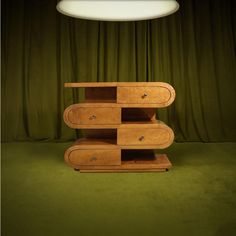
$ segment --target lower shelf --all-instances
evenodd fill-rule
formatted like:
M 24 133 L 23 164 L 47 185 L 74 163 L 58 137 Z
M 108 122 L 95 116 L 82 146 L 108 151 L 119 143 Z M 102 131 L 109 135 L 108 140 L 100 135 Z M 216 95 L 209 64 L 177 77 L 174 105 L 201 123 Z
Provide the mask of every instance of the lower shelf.
M 134 153 L 136 152 L 128 152 L 123 155 L 121 165 L 107 166 L 79 166 L 74 170 L 78 170 L 82 173 L 89 172 L 99 172 L 103 173 L 110 172 L 153 172 L 168 171 L 172 166 L 172 165 L 168 158 L 166 154 L 158 154 L 148 155 L 151 153 L 145 152 L 147 153 L 142 153 L 142 157 L 140 157 L 140 152 Z

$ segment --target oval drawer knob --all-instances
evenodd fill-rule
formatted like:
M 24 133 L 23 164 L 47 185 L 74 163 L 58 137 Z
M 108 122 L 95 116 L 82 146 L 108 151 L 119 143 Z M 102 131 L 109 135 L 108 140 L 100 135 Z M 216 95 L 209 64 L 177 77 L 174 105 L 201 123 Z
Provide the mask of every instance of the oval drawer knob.
M 95 117 L 97 116 L 93 115 L 89 117 L 89 120 L 93 120 L 97 118 Z
M 145 92 L 142 96 L 142 100 L 143 99 L 149 95 L 146 93 Z
M 139 141 L 143 141 L 144 140 L 144 136 L 141 136 L 139 139 Z
M 91 156 L 90 161 L 96 161 L 98 159 L 96 157 L 92 157 Z

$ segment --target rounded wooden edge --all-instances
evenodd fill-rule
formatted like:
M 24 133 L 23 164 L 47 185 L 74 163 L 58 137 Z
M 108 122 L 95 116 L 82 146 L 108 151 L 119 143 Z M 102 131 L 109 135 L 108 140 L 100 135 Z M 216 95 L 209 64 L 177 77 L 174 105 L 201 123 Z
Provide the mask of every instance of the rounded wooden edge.
M 79 169 L 77 168 L 79 167 L 71 163 L 69 157 L 71 152 L 79 148 L 76 148 L 78 147 L 72 146 L 70 147 L 65 151 L 64 155 L 64 159 L 67 164 L 68 165 L 73 168 L 75 169 Z
M 168 147 L 173 143 L 174 139 L 174 133 L 172 129 L 167 125 L 163 122 L 161 121 L 160 123 L 156 124 L 155 123 L 155 127 L 151 127 L 150 125 L 150 128 L 157 129 L 163 129 L 167 131 L 169 135 L 169 138 L 167 142 L 157 145 L 151 145 L 147 144 L 148 145 L 143 145 L 143 147 L 153 147 L 149 149 L 151 149 L 155 146 L 155 149 L 163 149 Z M 144 128 L 140 124 L 138 128 L 130 126 L 127 125 L 126 127 L 118 128 L 118 130 L 121 129 L 126 129 L 124 130 L 131 129 L 137 129 Z M 137 145 L 127 145 L 127 148 L 128 147 L 130 146 L 134 147 Z M 117 146 L 122 146 L 122 147 L 126 146 L 126 145 L 117 144 L 119 145 Z M 137 149 L 141 149 L 141 145 L 137 146 L 140 147 Z M 144 149 L 148 149 L 149 148 L 146 148 Z
M 71 152 L 78 150 L 95 150 L 93 149 L 86 148 L 81 148 L 78 146 L 74 145 L 70 147 L 65 151 L 64 155 L 64 159 L 67 164 L 71 167 L 75 169 L 80 169 L 78 168 L 82 165 L 76 165 L 71 162 L 69 157 L 70 157 Z M 113 151 L 117 150 L 117 151 L 121 152 L 121 150 L 117 145 L 117 148 L 115 149 L 101 149 L 97 148 L 100 150 L 108 150 Z
M 64 155 L 64 159 L 65 161 L 68 165 L 69 166 L 75 169 L 79 169 L 79 165 L 76 165 L 71 162 L 69 158 L 72 151 L 79 150 L 81 149 L 77 146 L 75 145 L 74 145 L 70 147 L 65 151 Z
M 172 129 L 167 125 L 163 123 L 159 125 L 166 127 L 164 128 L 167 129 L 169 134 L 169 141 L 167 143 L 160 145 L 160 149 L 163 149 L 169 147 L 171 144 L 172 146 L 172 144 L 174 140 L 174 133 Z
M 146 103 L 148 104 L 142 103 L 138 104 L 126 103 L 128 104 L 122 103 L 116 103 L 118 104 L 122 107 L 128 107 L 132 108 L 132 105 L 134 105 L 134 107 L 144 107 L 142 106 L 149 107 L 162 108 L 167 107 L 172 104 L 175 99 L 176 95 L 175 89 L 168 83 L 164 82 L 146 82 L 142 87 L 161 87 L 167 89 L 169 92 L 170 96 L 168 100 L 161 103 Z M 120 85 L 116 86 L 121 88 L 124 87 L 140 87 L 142 86 L 140 85 L 132 86 L 128 84 L 126 85 Z
M 120 107 L 116 106 L 110 106 L 109 102 L 108 104 L 100 106 L 97 105 L 97 104 L 90 106 L 86 107 L 83 103 L 81 107 L 81 104 L 73 104 L 69 106 L 64 110 L 63 115 L 63 119 L 67 126 L 74 129 L 111 129 L 117 128 L 119 124 L 103 124 L 105 125 L 97 124 L 80 124 L 72 123 L 69 119 L 69 114 L 72 109 L 88 108 L 92 108 L 95 107 L 99 109 L 102 108 L 100 109 L 104 108 L 121 109 Z
M 78 104 L 73 104 L 69 106 L 64 110 L 63 115 L 63 119 L 67 126 L 71 128 L 74 128 L 73 124 L 71 124 L 71 122 L 69 120 L 68 115 L 71 109 L 77 105 Z
M 169 84 L 165 82 L 160 82 L 158 86 L 166 88 L 169 90 L 170 96 L 169 100 L 163 103 L 164 104 L 160 104 L 156 107 L 159 108 L 168 107 L 170 105 L 174 102 L 176 95 L 175 89 Z
M 168 102 L 168 106 L 172 104 L 174 102 L 176 95 L 175 89 L 169 84 L 167 83 L 169 88 L 168 88 L 171 94 L 171 96 Z
M 172 144 L 174 140 L 174 133 L 172 129 L 167 125 L 163 122 L 157 125 L 160 126 L 157 128 L 162 129 L 167 130 L 167 131 L 169 135 L 169 140 L 166 142 L 159 145 L 155 145 L 156 147 L 156 149 L 163 149 L 169 147 L 171 144 L 172 146 Z
M 67 88 L 78 88 L 95 87 L 124 87 L 128 86 L 133 87 L 141 87 L 156 86 L 168 84 L 167 82 L 66 82 L 65 84 L 64 82 L 64 87 Z

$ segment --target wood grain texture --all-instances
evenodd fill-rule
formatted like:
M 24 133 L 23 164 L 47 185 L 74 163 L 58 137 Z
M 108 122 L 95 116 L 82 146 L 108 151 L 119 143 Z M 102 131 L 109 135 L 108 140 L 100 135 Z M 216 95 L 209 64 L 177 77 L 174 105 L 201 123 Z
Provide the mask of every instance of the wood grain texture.
M 141 128 L 139 127 L 146 128 L 159 128 L 161 126 L 166 126 L 168 127 L 165 123 L 159 120 L 142 121 L 138 121 L 140 120 L 136 121 L 127 121 L 123 122 L 118 126 L 116 127 L 119 128 L 129 129 L 134 128 Z M 143 126 L 140 126 L 141 125 Z
M 74 88 L 89 87 L 115 87 L 117 86 L 117 82 L 98 82 L 100 83 L 94 82 L 82 82 L 80 83 L 74 82 L 70 83 L 64 83 L 64 87 L 69 88 Z
M 103 149 L 104 150 L 96 149 L 79 149 L 79 145 L 78 147 L 71 148 L 66 152 L 65 156 L 65 160 L 68 165 L 74 168 L 76 168 L 79 166 L 92 166 L 97 165 L 95 166 L 102 165 L 121 165 L 121 153 L 120 149 L 107 150 Z
M 64 120 L 67 125 L 72 128 L 82 128 L 86 138 L 77 140 L 73 146 L 67 149 L 64 156 L 66 163 L 75 169 L 80 169 L 81 172 L 141 172 L 164 171 L 170 168 L 171 164 L 165 154 L 159 155 L 154 155 L 149 149 L 160 149 L 165 148 L 171 145 L 174 139 L 174 134 L 171 128 L 166 125 L 162 122 L 156 119 L 156 108 L 169 106 L 175 100 L 175 92 L 172 86 L 166 83 L 160 82 L 103 82 L 101 83 L 66 83 L 64 87 L 77 88 L 85 88 L 85 101 L 79 104 L 75 104 L 68 107 L 64 112 Z
M 94 108 L 112 108 L 110 107 L 119 108 L 120 106 L 120 105 L 116 103 L 115 102 L 114 100 L 110 100 L 106 101 L 102 100 L 95 100 L 97 101 L 92 100 L 90 101 L 82 101 L 82 102 L 77 104 L 73 104 L 70 106 L 74 106 L 76 105 L 76 107 L 87 108 L 89 107 Z
M 150 126 L 140 124 L 138 128 L 136 127 L 133 128 L 129 126 L 131 125 L 125 125 L 121 126 L 124 128 L 118 128 L 117 135 L 117 141 L 118 145 L 122 146 L 122 148 L 135 148 L 137 145 L 137 148 L 141 148 L 146 145 L 146 148 L 160 148 L 158 149 L 166 148 L 172 144 L 174 139 L 174 134 L 172 130 L 167 126 L 163 124 L 158 124 L 153 127 L 152 126 L 154 125 L 148 125 Z
M 121 122 L 121 110 L 120 108 L 108 107 L 82 107 L 76 104 L 70 106 L 64 111 L 64 115 L 63 117 L 65 122 L 69 127 L 74 128 L 78 128 L 83 127 L 83 125 L 97 126 L 102 125 L 109 125 L 120 124 Z
M 168 106 L 174 101 L 175 97 L 175 93 L 173 89 L 170 89 L 170 86 L 164 85 L 166 86 L 160 86 L 150 87 L 152 86 L 146 87 L 118 87 L 117 90 L 117 103 L 120 104 L 155 104 L 157 108 L 160 107 L 164 107 Z
M 78 82 L 73 82 L 71 83 L 64 83 L 64 87 L 69 88 L 74 88 L 97 87 L 127 87 L 125 86 L 134 87 L 141 87 L 158 86 L 164 86 L 168 85 L 171 86 L 168 83 L 164 82 L 84 82 L 76 83 Z
M 153 172 L 164 171 L 169 170 L 172 166 L 172 165 L 168 158 L 166 154 L 157 154 L 152 158 L 150 159 L 145 156 L 141 161 L 139 158 L 137 160 L 134 155 L 132 160 L 122 160 L 121 165 L 113 166 L 106 166 L 108 165 L 100 166 L 77 166 L 81 173 L 82 172 Z
M 74 144 L 65 151 L 64 158 L 66 163 L 70 166 L 74 168 L 77 168 L 79 164 L 80 165 L 120 165 L 121 163 L 121 152 L 120 147 L 116 145 L 116 140 L 114 139 L 93 139 L 81 138 L 83 139 L 78 139 Z

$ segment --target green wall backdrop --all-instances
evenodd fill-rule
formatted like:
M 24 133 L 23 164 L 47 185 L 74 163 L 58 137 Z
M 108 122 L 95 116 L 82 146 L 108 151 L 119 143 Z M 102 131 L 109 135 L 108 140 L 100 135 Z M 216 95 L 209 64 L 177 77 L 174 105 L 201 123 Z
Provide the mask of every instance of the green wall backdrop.
M 164 81 L 170 83 L 176 90 L 177 95 L 176 100 L 172 106 L 158 111 L 159 117 L 174 129 L 176 136 L 176 141 L 236 141 L 236 10 L 235 0 L 179 0 L 180 10 L 173 15 L 164 18 L 139 22 L 101 22 L 82 20 L 67 17 L 58 13 L 55 8 L 57 0 L 3 0 L 2 5 L 2 141 L 29 140 L 69 140 L 76 137 L 76 132 L 68 127 L 63 123 L 62 114 L 65 107 L 80 100 L 83 92 L 63 88 L 63 83 L 73 81 L 83 82 L 100 81 Z

